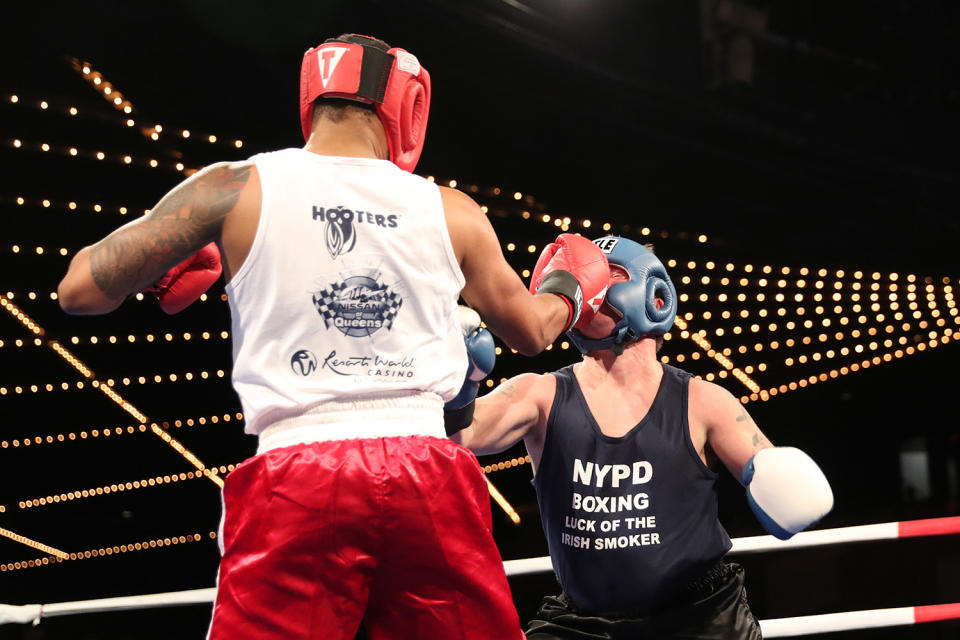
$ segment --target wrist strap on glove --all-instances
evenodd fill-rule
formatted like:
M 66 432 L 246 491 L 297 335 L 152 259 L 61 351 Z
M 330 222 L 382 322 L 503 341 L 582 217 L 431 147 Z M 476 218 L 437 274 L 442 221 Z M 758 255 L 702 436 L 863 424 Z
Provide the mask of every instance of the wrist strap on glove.
M 564 270 L 554 270 L 546 275 L 537 289 L 537 294 L 552 293 L 561 296 L 568 305 L 568 321 L 563 331 L 567 331 L 576 324 L 581 314 L 583 303 L 583 295 L 579 282 L 572 274 Z
M 448 437 L 461 430 L 469 426 L 473 420 L 475 405 L 475 400 L 472 401 L 460 408 L 456 409 L 444 410 L 444 426 Z

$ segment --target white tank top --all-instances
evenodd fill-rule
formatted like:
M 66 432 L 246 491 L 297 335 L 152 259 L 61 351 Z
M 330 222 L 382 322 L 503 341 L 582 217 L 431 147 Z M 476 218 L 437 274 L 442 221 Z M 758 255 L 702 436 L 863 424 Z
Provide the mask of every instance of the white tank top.
M 383 160 L 322 156 L 298 148 L 254 155 L 262 190 L 260 220 L 249 255 L 226 288 L 232 316 L 234 366 L 232 379 L 245 413 L 247 433 L 260 434 L 273 424 L 272 432 L 296 432 L 285 442 L 424 433 L 443 436 L 442 403 L 454 397 L 464 381 L 467 363 L 464 343 L 456 318 L 457 299 L 464 283 L 447 230 L 438 187 Z M 308 424 L 312 435 L 299 433 Z

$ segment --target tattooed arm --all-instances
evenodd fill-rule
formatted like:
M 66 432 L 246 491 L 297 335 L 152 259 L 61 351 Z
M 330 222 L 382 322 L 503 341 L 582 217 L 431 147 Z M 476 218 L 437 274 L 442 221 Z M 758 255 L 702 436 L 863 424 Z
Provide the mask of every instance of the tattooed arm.
M 183 182 L 163 197 L 148 215 L 126 224 L 95 244 L 84 248 L 75 255 L 65 276 L 58 287 L 58 298 L 62 309 L 71 314 L 101 314 L 115 310 L 126 297 L 154 283 L 170 269 L 211 241 L 220 242 L 225 219 L 232 214 L 243 218 L 258 214 L 260 203 L 259 183 L 254 165 L 248 162 L 213 164 Z M 226 247 L 229 259 L 230 247 Z
M 692 422 L 702 425 L 706 432 L 706 443 L 734 476 L 739 479 L 744 466 L 759 450 L 774 446 L 764 435 L 739 401 L 730 393 L 718 385 L 694 378 L 690 380 L 689 393 L 689 414 Z
M 706 441 L 728 469 L 746 490 L 747 502 L 762 526 L 771 534 L 781 539 L 786 539 L 814 523 L 830 511 L 833 505 L 833 495 L 829 483 L 820 468 L 805 452 L 793 447 L 774 447 L 763 434 L 737 399 L 717 385 L 692 378 L 689 389 L 689 413 L 692 425 L 697 422 L 706 427 Z
M 478 455 L 486 455 L 504 451 L 539 428 L 544 428 L 555 388 L 555 378 L 551 375 L 528 374 L 517 376 L 498 386 L 493 392 L 477 399 L 472 423 L 469 427 L 451 436 L 453 440 L 472 450 Z

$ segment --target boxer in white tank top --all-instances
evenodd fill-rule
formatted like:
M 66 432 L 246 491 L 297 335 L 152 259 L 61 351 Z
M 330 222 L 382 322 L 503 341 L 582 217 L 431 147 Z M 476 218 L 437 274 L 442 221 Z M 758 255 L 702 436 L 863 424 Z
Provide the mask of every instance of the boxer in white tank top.
M 551 295 L 531 295 L 506 261 L 490 222 L 470 196 L 411 175 L 422 148 L 429 101 L 429 76 L 413 55 L 364 36 L 345 35 L 306 52 L 301 79 L 301 118 L 307 146 L 254 156 L 250 161 L 210 165 L 173 189 L 146 215 L 77 253 L 59 287 L 59 303 L 70 314 L 95 314 L 113 311 L 129 295 L 150 286 L 168 313 L 185 307 L 218 277 L 221 255 L 233 322 L 234 384 L 245 410 L 246 432 L 260 436 L 259 451 L 226 479 L 218 593 L 209 638 L 322 638 L 351 640 L 363 619 L 370 638 L 523 638 L 491 530 L 490 507 L 482 472 L 471 452 L 444 437 L 442 404 L 457 395 L 467 367 L 463 339 L 454 319 L 458 295 L 479 312 L 490 329 L 510 347 L 529 355 L 537 354 L 567 328 L 592 317 L 607 286 L 606 258 L 566 256 Z

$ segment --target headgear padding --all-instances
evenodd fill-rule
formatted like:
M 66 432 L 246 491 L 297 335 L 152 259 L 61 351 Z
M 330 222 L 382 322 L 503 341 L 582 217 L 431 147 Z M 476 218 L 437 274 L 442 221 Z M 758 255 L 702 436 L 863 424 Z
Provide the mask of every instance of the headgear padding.
M 301 68 L 300 105 L 301 124 L 305 140 L 310 137 L 314 103 L 319 97 L 348 99 L 373 105 L 385 131 L 389 150 L 389 159 L 400 168 L 412 172 L 418 162 L 423 147 L 430 103 L 430 77 L 414 55 L 400 48 L 392 48 L 386 51 L 364 41 L 374 41 L 367 36 L 351 35 L 348 41 L 332 39 L 305 52 Z
M 617 236 L 606 236 L 593 241 L 606 253 L 609 264 L 621 267 L 629 274 L 629 281 L 610 284 L 605 301 L 621 316 L 610 335 L 601 339 L 589 339 L 576 329 L 568 331 L 568 337 L 583 354 L 593 350 L 622 349 L 623 343 L 637 340 L 643 337 L 659 336 L 669 331 L 673 324 L 677 313 L 677 296 L 675 288 L 664 266 L 653 253 L 637 242 Z M 662 300 L 663 305 L 658 309 L 657 299 Z

